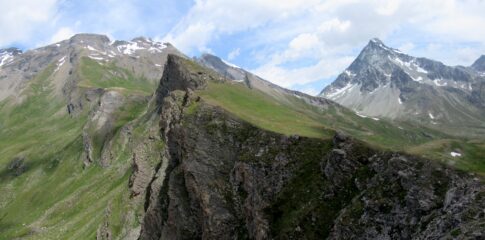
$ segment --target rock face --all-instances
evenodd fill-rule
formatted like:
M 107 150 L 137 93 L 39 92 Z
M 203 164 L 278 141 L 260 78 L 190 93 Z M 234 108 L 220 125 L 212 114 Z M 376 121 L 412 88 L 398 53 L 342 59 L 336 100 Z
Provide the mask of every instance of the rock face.
M 256 128 L 230 115 L 220 108 L 209 105 L 197 96 L 197 90 L 205 86 L 204 82 L 210 79 L 222 81 L 209 71 L 194 67 L 191 62 L 171 55 L 167 63 L 171 70 L 164 73 L 157 95 L 159 106 L 161 136 L 165 144 L 160 162 L 151 181 L 146 187 L 148 192 L 145 205 L 145 214 L 139 239 L 325 239 L 423 239 L 483 237 L 485 233 L 483 226 L 485 219 L 485 189 L 479 180 L 470 175 L 421 159 L 397 153 L 376 151 L 344 134 L 337 133 L 332 141 L 295 136 L 290 137 Z
M 484 93 L 485 75 L 479 71 L 483 65 L 480 59 L 471 67 L 458 66 L 454 67 L 447 66 L 440 62 L 424 58 L 418 58 L 407 55 L 396 49 L 388 47 L 378 39 L 372 39 L 355 60 L 333 83 L 323 89 L 320 96 L 333 100 L 356 111 L 362 115 L 402 120 L 411 120 L 434 127 L 442 128 L 446 126 L 460 129 L 469 134 L 475 133 L 475 129 L 480 130 L 483 125 L 482 120 L 485 116 L 485 102 Z
M 482 73 L 485 73 L 485 55 L 483 55 L 473 63 L 471 67 L 472 68 Z

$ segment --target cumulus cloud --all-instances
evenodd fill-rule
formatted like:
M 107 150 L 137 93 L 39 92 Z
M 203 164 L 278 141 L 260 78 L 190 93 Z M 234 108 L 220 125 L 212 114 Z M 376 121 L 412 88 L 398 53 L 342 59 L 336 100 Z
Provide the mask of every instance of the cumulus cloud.
M 67 39 L 71 37 L 75 34 L 75 31 L 68 27 L 60 27 L 62 28 L 58 29 L 56 33 L 51 37 L 50 42 L 53 43 L 61 41 Z
M 58 4 L 58 0 L 45 0 L 41 1 L 37 0 L 20 0 L 12 1 L 2 0 L 0 3 L 0 9 L 2 10 L 2 14 L 0 14 L 0 27 L 1 31 L 0 38 L 0 46 L 10 45 L 9 44 L 27 41 L 36 31 L 40 26 L 50 24 L 55 18 Z
M 172 43 L 187 54 L 194 55 L 204 52 L 227 53 L 227 59 L 236 61 L 239 65 L 253 70 L 270 81 L 292 88 L 334 77 L 346 67 L 370 38 L 378 37 L 391 46 L 414 55 L 432 58 L 451 64 L 469 64 L 485 52 L 485 0 L 371 0 L 367 1 L 355 0 L 265 0 L 193 0 L 149 0 L 145 1 L 121 0 L 68 1 L 60 0 L 24 0 L 10 1 L 0 0 L 0 7 L 3 13 L 0 17 L 0 47 L 21 43 L 36 46 L 40 43 L 55 42 L 69 37 L 76 32 L 90 32 L 106 34 L 119 39 L 128 39 L 141 35 Z
M 253 70 L 256 74 L 277 84 L 284 87 L 290 88 L 295 85 L 302 85 L 334 76 L 340 73 L 341 69 L 345 69 L 349 65 L 353 59 L 353 57 L 341 57 L 336 59 L 323 59 L 314 64 L 298 68 L 287 68 L 272 64 L 266 64 Z
M 377 37 L 381 38 L 392 47 L 401 48 L 403 51 L 444 61 L 449 64 L 464 61 L 468 62 L 481 54 L 480 50 L 485 46 L 485 2 L 478 0 L 431 0 L 427 1 L 409 0 L 375 0 L 365 1 L 353 0 L 267 1 L 245 0 L 226 1 L 220 0 L 197 0 L 186 16 L 166 36 L 184 51 L 193 52 L 206 48 L 211 48 L 213 42 L 225 37 L 241 33 L 246 39 L 244 52 L 253 52 L 251 56 L 257 63 L 252 70 L 271 81 L 286 87 L 292 87 L 335 76 L 346 67 L 370 38 Z M 445 47 L 449 50 L 443 54 Z M 468 47 L 471 42 L 474 47 Z
M 228 56 L 228 60 L 232 60 L 239 56 L 240 54 L 240 48 L 237 48 L 233 50 L 228 54 L 227 58 Z

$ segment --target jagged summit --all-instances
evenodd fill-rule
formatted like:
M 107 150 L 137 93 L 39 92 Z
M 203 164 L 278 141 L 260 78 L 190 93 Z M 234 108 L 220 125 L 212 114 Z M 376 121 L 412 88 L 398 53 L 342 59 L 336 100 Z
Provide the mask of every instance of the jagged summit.
M 485 75 L 478 70 L 485 68 L 485 57 L 480 58 L 471 67 L 447 66 L 440 62 L 424 58 L 413 57 L 387 46 L 378 39 L 371 39 L 358 56 L 344 72 L 340 74 L 334 82 L 322 90 L 320 96 L 333 100 L 356 111 L 364 116 L 413 119 L 427 122 L 432 125 L 437 125 L 441 122 L 464 123 L 464 117 L 478 125 L 484 113 L 485 99 L 481 93 L 481 85 L 485 80 Z
M 481 55 L 480 58 L 475 61 L 471 66 L 471 68 L 475 69 L 476 70 L 481 72 L 485 72 L 485 55 Z

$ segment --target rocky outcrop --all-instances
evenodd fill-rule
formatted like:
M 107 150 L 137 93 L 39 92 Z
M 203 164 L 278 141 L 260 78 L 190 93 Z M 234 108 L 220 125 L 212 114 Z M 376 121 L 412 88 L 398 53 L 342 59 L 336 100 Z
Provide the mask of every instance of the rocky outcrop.
M 145 210 L 140 239 L 377 239 L 429 239 L 483 237 L 485 233 L 483 226 L 485 219 L 485 188 L 476 177 L 449 168 L 434 162 L 402 154 L 375 150 L 341 133 L 336 134 L 333 140 L 316 139 L 296 136 L 286 136 L 259 129 L 236 118 L 222 109 L 208 104 L 197 96 L 197 90 L 205 86 L 204 79 L 219 79 L 210 73 L 187 65 L 179 59 L 169 57 L 168 63 L 174 71 L 166 71 L 157 94 L 158 110 L 160 114 L 160 131 L 164 145 L 161 161 L 147 187 Z
M 25 158 L 23 157 L 16 157 L 8 164 L 7 169 L 10 174 L 14 176 L 19 176 L 25 172 L 27 171 L 27 166 L 25 162 Z

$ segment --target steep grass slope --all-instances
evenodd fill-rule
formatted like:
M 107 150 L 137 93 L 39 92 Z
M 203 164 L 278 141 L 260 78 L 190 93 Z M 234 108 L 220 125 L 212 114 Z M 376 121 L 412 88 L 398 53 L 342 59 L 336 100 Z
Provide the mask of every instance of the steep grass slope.
M 100 159 L 103 149 L 109 145 L 112 155 L 110 168 L 102 167 L 97 163 L 85 167 L 82 160 L 83 149 L 83 130 L 93 111 L 86 102 L 86 108 L 77 116 L 69 115 L 64 100 L 54 95 L 50 80 L 54 66 L 50 66 L 31 81 L 23 94 L 29 96 L 20 104 L 15 104 L 7 100 L 0 104 L 0 190 L 0 239 L 95 239 L 99 227 L 108 219 L 114 235 L 130 234 L 120 232 L 122 228 L 127 229 L 126 225 L 134 227 L 139 224 L 135 218 L 128 215 L 130 207 L 128 181 L 131 175 L 132 151 L 125 139 L 126 132 L 131 132 L 127 126 L 148 128 L 143 124 L 152 124 L 141 121 L 136 124 L 130 124 L 135 118 L 139 118 L 148 106 L 148 101 L 151 91 L 145 80 L 134 77 L 126 70 L 103 66 L 85 58 L 79 73 L 82 80 L 79 91 L 85 93 L 94 87 L 101 87 L 99 91 L 114 89 L 128 96 L 122 107 L 113 113 L 114 123 L 108 138 L 101 139 L 96 143 L 95 159 Z M 115 74 L 120 77 L 106 78 Z M 92 105 L 98 105 L 97 100 Z M 94 84 L 88 86 L 84 83 Z

